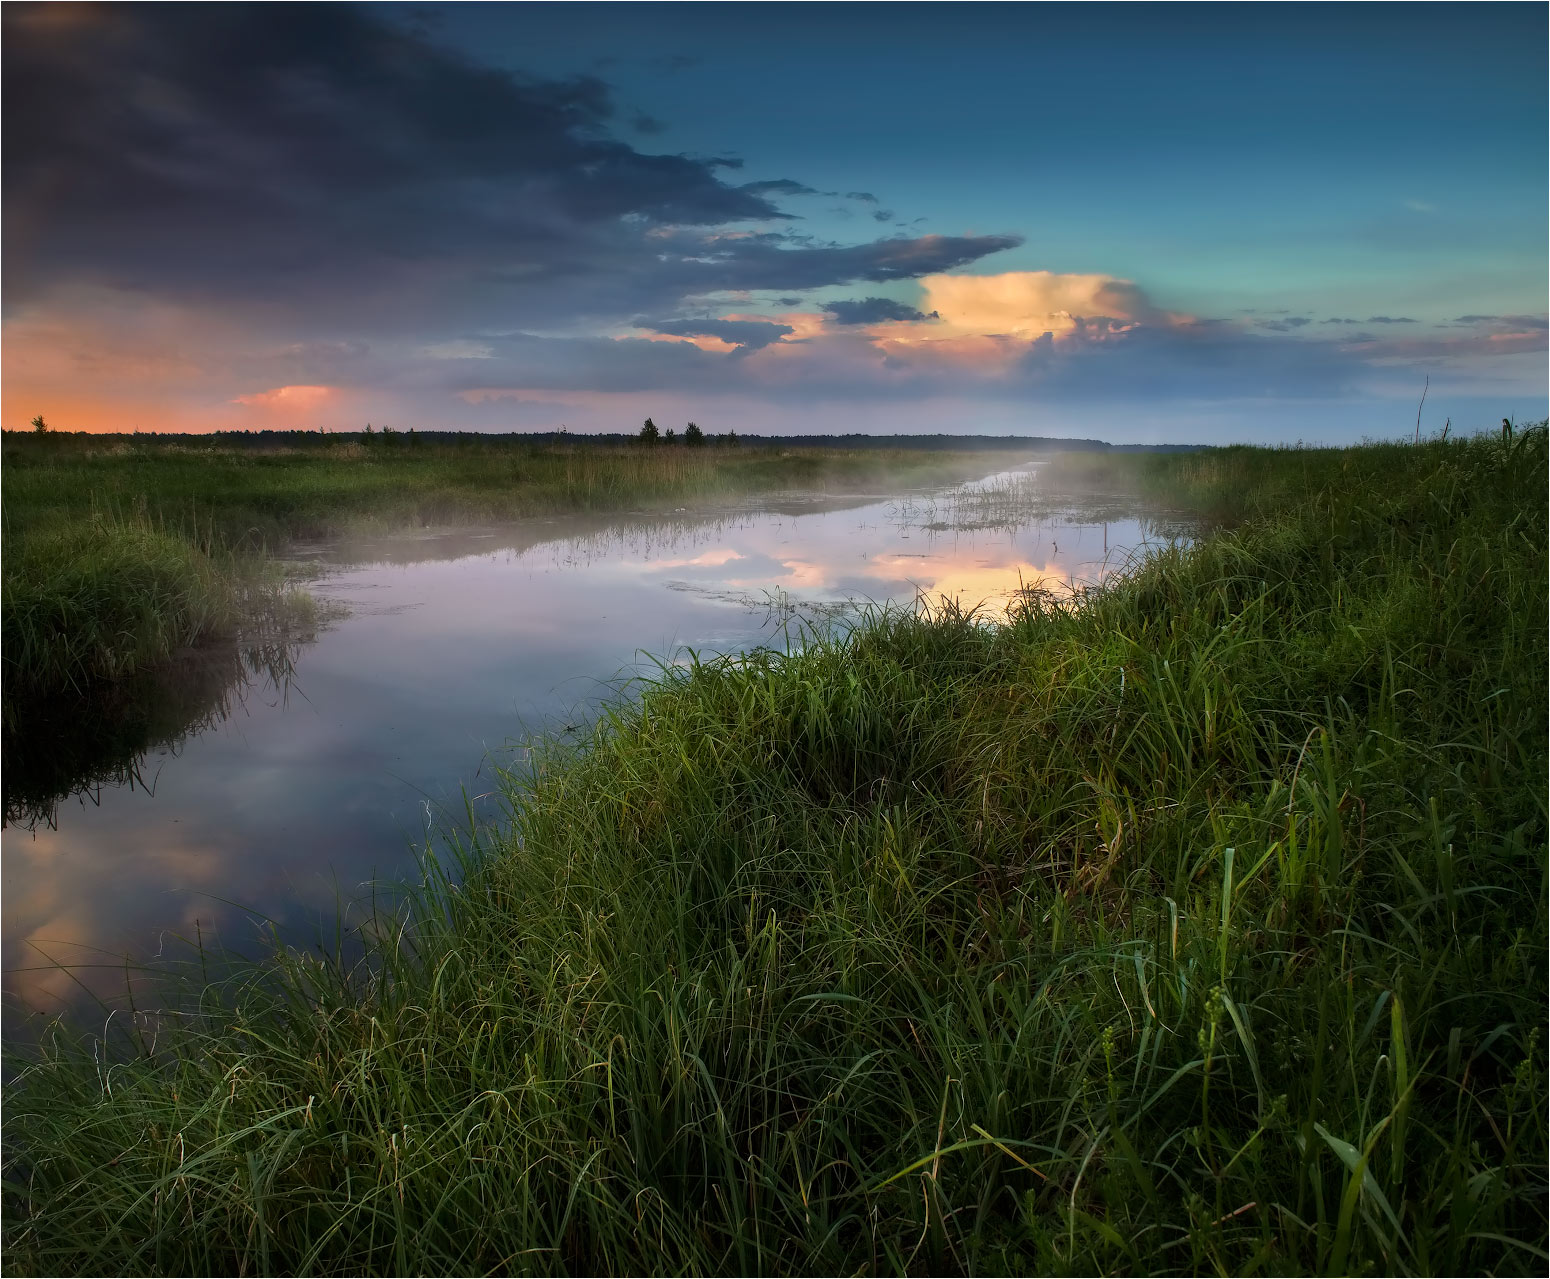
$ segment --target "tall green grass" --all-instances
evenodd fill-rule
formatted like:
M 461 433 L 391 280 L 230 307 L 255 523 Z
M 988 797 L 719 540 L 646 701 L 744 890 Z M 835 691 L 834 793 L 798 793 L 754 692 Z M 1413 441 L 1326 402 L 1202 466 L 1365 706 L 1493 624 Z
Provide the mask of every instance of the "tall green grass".
M 1188 479 L 1199 459 L 1127 461 L 1106 483 L 1161 486 L 1183 478 L 1233 527 L 1149 561 L 1115 584 L 1066 603 L 1038 597 L 1004 627 L 945 606 L 922 616 L 889 615 L 779 651 L 668 669 L 640 701 L 607 714 L 583 747 L 545 749 L 508 785 L 510 825 L 477 833 L 365 931 L 369 955 L 284 953 L 246 976 L 199 989 L 181 1014 L 136 1019 L 134 1051 L 117 1056 L 60 1030 L 20 1069 L 6 1101 L 6 1265 L 17 1273 L 667 1273 L 1542 1273 L 1546 1263 L 1546 431 L 1537 428 L 1515 438 L 1333 451 L 1241 452 L 1214 478 Z

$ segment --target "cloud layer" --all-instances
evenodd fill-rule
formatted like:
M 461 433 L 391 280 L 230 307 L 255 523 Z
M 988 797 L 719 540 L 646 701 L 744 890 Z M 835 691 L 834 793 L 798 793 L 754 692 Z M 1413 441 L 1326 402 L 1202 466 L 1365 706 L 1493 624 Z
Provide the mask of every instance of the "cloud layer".
M 539 78 L 493 68 L 355 6 L 83 7 L 11 4 L 3 8 L 5 425 L 43 411 L 63 426 L 357 425 L 368 417 L 429 425 L 554 426 L 553 415 L 636 393 L 762 406 L 947 402 L 1029 404 L 1361 395 L 1372 373 L 1426 360 L 1454 367 L 1504 356 L 1543 364 L 1543 317 L 1467 315 L 1440 329 L 1400 315 L 1323 319 L 1283 311 L 1227 322 L 1166 307 L 1136 282 L 1100 271 L 994 270 L 995 256 L 1025 245 L 1012 231 L 900 234 L 836 243 L 805 230 L 803 200 L 845 200 L 868 219 L 905 225 L 871 191 L 823 191 L 792 176 L 740 181 L 738 157 L 650 151 L 662 123 L 617 106 L 597 77 Z

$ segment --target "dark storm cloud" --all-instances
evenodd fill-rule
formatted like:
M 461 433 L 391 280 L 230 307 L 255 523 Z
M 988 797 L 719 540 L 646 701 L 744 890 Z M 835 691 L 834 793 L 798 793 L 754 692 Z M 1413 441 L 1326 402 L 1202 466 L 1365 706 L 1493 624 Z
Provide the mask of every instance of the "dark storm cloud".
M 822 246 L 773 232 L 739 238 L 714 233 L 732 223 L 784 224 L 776 199 L 812 190 L 791 178 L 730 185 L 721 174 L 741 166 L 738 158 L 648 154 L 617 140 L 608 131 L 618 123 L 607 87 L 592 77 L 540 81 L 477 64 L 417 31 L 383 23 L 359 6 L 121 6 L 102 9 L 11 4 L 3 9 L 6 302 L 22 304 L 47 289 L 103 286 L 176 301 L 214 304 L 281 331 L 434 334 L 480 326 L 554 326 L 671 311 L 698 293 L 757 288 L 788 292 L 856 280 L 892 280 L 960 266 L 1020 242 L 1008 236 L 891 238 L 854 246 Z
M 1302 399 L 1351 394 L 1359 384 L 1365 367 L 1331 341 L 1253 334 L 1216 324 L 1191 324 L 1179 326 L 1140 326 L 1090 342 L 1035 342 L 1018 366 L 1017 377 L 1053 398 L 1107 397 L 1145 401 L 1160 396 L 1188 397 L 1208 384 L 1214 397 Z
M 614 339 L 594 337 L 557 338 L 521 333 L 484 339 L 491 356 L 480 360 L 409 360 L 384 373 L 379 383 L 401 391 L 464 392 L 472 388 L 584 387 L 590 391 L 618 392 L 671 389 L 728 392 L 747 390 L 745 348 L 732 352 L 706 351 L 690 343 L 654 341 L 643 338 Z M 690 321 L 683 325 L 693 336 L 719 322 Z
M 953 270 L 1020 243 L 1020 238 L 1000 236 L 940 236 L 896 237 L 854 245 L 817 244 L 780 233 L 662 231 L 635 242 L 624 236 L 595 236 L 586 262 L 566 260 L 563 244 L 556 247 L 555 261 L 536 268 L 481 267 L 481 283 L 465 287 L 459 297 L 467 310 L 474 295 L 484 299 L 480 312 L 468 321 L 493 328 L 549 330 L 561 327 L 556 318 L 583 318 L 590 323 L 614 325 L 638 314 L 681 314 L 685 302 L 698 309 L 695 299 L 762 292 L 781 294 L 855 282 L 887 283 Z
M 642 153 L 604 134 L 612 113 L 606 86 L 590 78 L 539 82 L 480 67 L 351 6 L 289 6 L 281 9 L 189 6 L 87 10 L 7 6 L 4 13 L 4 162 L 7 244 L 24 288 L 40 275 L 93 267 L 117 276 L 226 276 L 336 266 L 341 255 L 435 255 L 457 243 L 465 253 L 554 237 L 557 219 L 593 224 L 630 215 L 650 221 L 700 225 L 780 216 L 768 199 L 722 182 L 716 171 L 724 162 Z
M 642 318 L 635 321 L 637 327 L 649 329 L 660 334 L 690 337 L 712 337 L 747 350 L 757 350 L 795 332 L 791 326 L 776 322 L 699 318 L 677 319 L 658 321 Z
M 822 307 L 840 325 L 859 325 L 890 321 L 918 321 L 937 317 L 937 312 L 932 312 L 930 317 L 916 308 L 890 299 L 878 297 L 868 297 L 860 300 L 839 300 L 827 303 Z

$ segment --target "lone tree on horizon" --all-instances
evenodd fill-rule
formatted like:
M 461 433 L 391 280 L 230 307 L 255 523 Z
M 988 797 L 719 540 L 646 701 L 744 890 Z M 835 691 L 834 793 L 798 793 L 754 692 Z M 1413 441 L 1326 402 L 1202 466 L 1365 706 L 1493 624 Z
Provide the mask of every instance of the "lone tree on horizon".
M 642 443 L 651 444 L 656 443 L 659 437 L 658 429 L 649 416 L 644 422 L 638 438 Z
M 37 433 L 46 433 L 47 427 L 43 415 L 39 414 L 34 417 L 31 421 L 31 425 Z
M 698 425 L 692 421 L 687 424 L 683 438 L 686 446 L 702 446 L 705 441 L 704 433 Z

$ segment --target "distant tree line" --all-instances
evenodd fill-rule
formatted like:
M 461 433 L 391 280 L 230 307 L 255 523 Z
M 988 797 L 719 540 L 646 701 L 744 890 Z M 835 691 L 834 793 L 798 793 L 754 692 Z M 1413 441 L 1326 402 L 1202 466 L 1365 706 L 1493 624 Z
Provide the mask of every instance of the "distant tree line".
M 678 436 L 672 427 L 661 433 L 651 417 L 647 417 L 635 439 L 641 444 L 650 446 L 658 443 L 671 444 L 681 443 L 687 447 L 700 447 L 710 443 L 722 446 L 735 446 L 740 442 L 734 430 L 718 437 L 708 435 L 693 421 L 688 422 L 682 437 Z
M 147 444 L 199 444 L 230 449 L 327 448 L 355 441 L 372 448 L 412 448 L 419 445 L 480 450 L 519 446 L 618 447 L 625 444 L 672 446 L 826 447 L 851 450 L 890 449 L 973 452 L 1086 451 L 1187 451 L 1205 445 L 1112 445 L 1102 441 L 1029 436 L 824 434 L 739 436 L 734 430 L 714 435 L 689 421 L 682 432 L 660 431 L 649 417 L 637 433 L 573 434 L 569 430 L 496 433 L 408 428 L 403 430 L 367 423 L 362 430 L 295 429 L 227 430 L 199 433 L 142 431 L 126 432 L 61 431 L 45 424 L 41 414 L 31 420 L 32 431 L 4 430 L 8 445 L 23 438 L 42 437 L 49 448 L 100 447 L 107 441 Z

